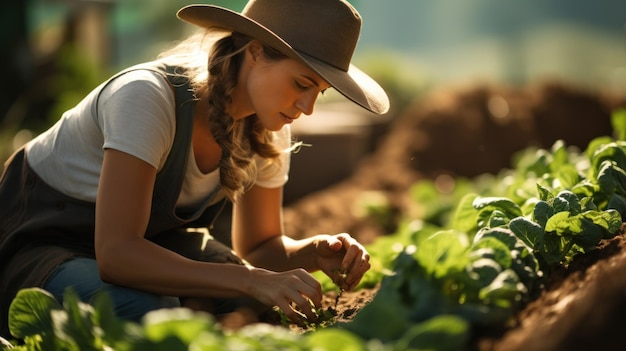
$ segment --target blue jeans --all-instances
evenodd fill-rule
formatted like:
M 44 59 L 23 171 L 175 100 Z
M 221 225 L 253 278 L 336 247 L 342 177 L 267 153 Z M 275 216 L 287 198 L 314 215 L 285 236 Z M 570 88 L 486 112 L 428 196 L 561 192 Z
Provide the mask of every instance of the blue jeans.
M 62 301 L 64 290 L 68 287 L 73 287 L 81 300 L 88 303 L 96 293 L 105 292 L 109 294 L 115 307 L 115 312 L 118 318 L 140 322 L 141 317 L 150 311 L 162 308 L 180 307 L 180 300 L 176 297 L 161 296 L 133 289 L 106 283 L 100 279 L 96 260 L 89 258 L 74 258 L 62 264 L 52 272 L 44 284 L 43 288 L 52 294 L 58 301 Z

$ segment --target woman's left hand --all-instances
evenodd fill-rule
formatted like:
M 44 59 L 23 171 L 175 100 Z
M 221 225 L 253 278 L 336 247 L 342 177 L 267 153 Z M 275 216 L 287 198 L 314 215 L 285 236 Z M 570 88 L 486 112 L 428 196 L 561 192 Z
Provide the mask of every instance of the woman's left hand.
M 317 260 L 317 264 L 320 269 L 334 281 L 341 289 L 349 291 L 354 289 L 358 284 L 365 273 L 370 267 L 369 259 L 370 257 L 365 248 L 347 233 L 342 233 L 335 235 L 319 235 L 316 241 Z

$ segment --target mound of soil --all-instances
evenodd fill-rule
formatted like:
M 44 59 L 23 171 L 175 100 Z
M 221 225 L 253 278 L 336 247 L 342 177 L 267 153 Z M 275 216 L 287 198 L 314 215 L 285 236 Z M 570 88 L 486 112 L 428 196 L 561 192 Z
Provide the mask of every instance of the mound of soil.
M 375 151 L 364 159 L 351 177 L 326 189 L 310 194 L 285 208 L 285 231 L 296 237 L 305 237 L 319 233 L 349 232 L 364 244 L 395 231 L 393 224 L 382 225 L 352 210 L 366 191 L 376 191 L 386 197 L 396 217 L 411 210 L 412 205 L 408 195 L 408 188 L 418 180 L 426 178 L 435 179 L 441 175 L 471 177 L 486 173 L 495 173 L 510 166 L 514 153 L 530 146 L 549 148 L 560 138 L 568 145 L 585 149 L 589 141 L 598 136 L 611 134 L 610 114 L 616 107 L 626 107 L 626 98 L 609 97 L 560 84 L 545 84 L 524 89 L 478 86 L 467 89 L 447 89 L 417 100 L 392 120 L 387 133 L 380 141 Z M 558 267 L 551 275 L 545 291 L 518 314 L 510 329 L 498 331 L 493 335 L 482 335 L 475 343 L 476 350 L 582 350 L 595 349 L 610 350 L 626 344 L 616 337 L 626 326 L 626 238 L 620 234 L 614 239 L 605 241 L 594 251 L 577 258 L 567 267 Z M 350 319 L 375 296 L 376 289 L 345 293 L 336 307 L 339 318 Z M 335 307 L 335 294 L 330 292 L 324 301 L 327 307 Z

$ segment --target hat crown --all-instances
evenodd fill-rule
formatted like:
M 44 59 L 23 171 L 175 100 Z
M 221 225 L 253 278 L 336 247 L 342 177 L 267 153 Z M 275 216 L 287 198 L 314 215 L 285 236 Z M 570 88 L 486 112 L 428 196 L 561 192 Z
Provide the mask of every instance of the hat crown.
M 348 71 L 352 57 L 358 41 L 362 21 L 360 16 L 353 6 L 343 0 L 250 0 L 242 12 L 243 15 L 255 21 L 276 34 L 298 52 L 315 58 L 344 71 Z

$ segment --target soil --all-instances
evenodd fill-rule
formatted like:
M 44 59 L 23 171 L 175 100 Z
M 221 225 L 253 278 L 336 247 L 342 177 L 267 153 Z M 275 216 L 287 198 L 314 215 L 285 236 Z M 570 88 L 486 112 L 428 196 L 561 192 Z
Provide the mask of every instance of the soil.
M 558 139 L 564 140 L 566 144 L 584 150 L 590 140 L 598 136 L 611 134 L 610 114 L 616 107 L 626 107 L 626 97 L 609 96 L 561 84 L 545 83 L 540 85 L 523 88 L 481 86 L 450 88 L 420 97 L 391 119 L 387 132 L 375 142 L 378 146 L 373 153 L 365 157 L 352 176 L 326 189 L 311 194 L 288 206 L 285 211 L 286 231 L 297 237 L 304 237 L 318 233 L 334 233 L 340 230 L 348 232 L 365 244 L 395 231 L 393 220 L 383 226 L 350 210 L 366 190 L 384 194 L 396 215 L 415 212 L 415 204 L 408 197 L 408 187 L 419 179 L 437 179 L 461 176 L 470 178 L 486 173 L 495 173 L 510 166 L 514 153 L 529 146 L 548 148 Z M 506 329 L 483 333 L 474 340 L 472 348 L 477 351 L 522 350 L 604 350 L 625 349 L 626 343 L 619 338 L 626 329 L 626 236 L 620 233 L 614 239 L 603 241 L 596 250 L 575 258 L 567 267 L 556 267 L 550 275 L 544 292 L 521 311 Z M 353 292 L 345 292 L 335 307 L 336 293 L 330 291 L 325 298 L 324 306 L 336 308 L 338 320 L 349 320 L 375 296 L 377 289 L 366 289 Z

